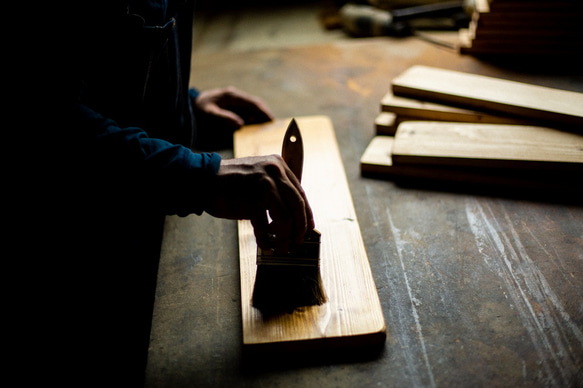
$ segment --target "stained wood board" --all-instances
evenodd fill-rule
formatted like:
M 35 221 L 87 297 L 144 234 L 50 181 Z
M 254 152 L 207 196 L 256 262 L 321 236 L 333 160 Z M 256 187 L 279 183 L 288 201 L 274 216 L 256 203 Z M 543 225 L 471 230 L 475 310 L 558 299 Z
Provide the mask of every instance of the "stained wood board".
M 468 122 L 473 123 L 514 124 L 526 124 L 527 120 L 518 118 L 493 115 L 483 112 L 461 108 L 414 99 L 396 96 L 390 91 L 385 94 L 381 101 L 381 110 L 384 112 L 391 112 L 396 114 L 400 117 L 406 117 L 410 119 L 438 121 Z
M 576 18 L 580 16 L 580 12 L 571 12 L 550 11 L 546 12 L 534 13 L 514 12 L 494 13 L 480 13 L 479 15 L 480 21 L 489 24 L 496 24 L 500 23 L 507 24 L 511 24 L 513 20 L 516 21 L 517 25 L 526 25 L 531 24 L 534 28 L 539 25 L 557 24 L 560 20 L 564 20 L 568 23 L 572 23 Z
M 532 40 L 528 41 L 524 40 L 473 40 L 465 49 L 465 53 L 472 52 L 477 54 L 481 53 L 496 52 L 504 54 L 545 54 L 570 55 L 572 56 L 583 51 L 583 43 L 572 44 L 568 42 L 562 41 L 553 42 Z
M 493 19 L 504 19 L 508 20 L 512 19 L 519 23 L 523 22 L 526 20 L 538 19 L 543 20 L 547 17 L 570 17 L 577 15 L 583 11 L 583 6 L 580 2 L 574 1 L 566 1 L 564 2 L 554 1 L 544 2 L 538 1 L 498 2 L 494 2 L 486 0 L 474 0 L 474 6 L 475 12 L 482 16 L 487 16 Z
M 531 120 L 540 120 L 560 124 L 583 127 L 583 93 L 578 93 L 484 76 L 424 66 L 413 66 L 393 80 L 392 90 L 395 95 L 476 109 L 514 115 Z
M 574 1 L 561 1 L 556 0 L 552 1 L 491 1 L 489 5 L 490 12 L 502 13 L 509 12 L 536 13 L 543 13 L 548 11 L 557 10 L 568 12 L 583 10 L 583 6 L 580 2 Z
M 490 54 L 515 55 L 553 55 L 561 57 L 572 57 L 581 51 L 580 43 L 573 44 L 566 42 L 560 42 L 546 43 L 537 40 L 527 41 L 503 40 L 485 40 L 483 39 L 477 40 L 472 37 L 470 32 L 466 29 L 460 29 L 459 33 L 460 53 L 473 55 Z M 570 60 L 569 58 L 563 60 Z
M 322 233 L 320 261 L 323 285 L 329 301 L 320 306 L 305 307 L 292 313 L 266 319 L 251 303 L 253 289 L 256 273 L 256 243 L 250 221 L 238 222 L 243 332 L 243 343 L 246 349 L 259 352 L 270 351 L 324 349 L 381 344 L 385 342 L 386 330 L 380 303 L 371 271 L 338 148 L 331 120 L 325 116 L 308 116 L 296 118 L 301 131 L 304 145 L 304 167 L 302 184 L 314 213 L 316 228 Z M 285 119 L 259 125 L 246 126 L 234 134 L 234 149 L 236 157 L 276 154 L 280 154 L 283 137 L 290 120 Z
M 583 172 L 583 135 L 576 134 L 543 127 L 511 125 L 477 124 L 432 122 L 404 122 L 398 127 L 392 151 L 393 163 L 448 165 L 474 167 L 542 169 L 550 170 Z
M 552 14 L 545 18 L 534 19 L 527 16 L 520 19 L 520 15 L 512 14 L 508 17 L 506 13 L 499 16 L 479 13 L 474 13 L 472 23 L 476 23 L 478 29 L 493 30 L 506 30 L 510 31 L 517 30 L 530 30 L 539 28 L 543 29 L 560 28 L 575 29 L 579 27 L 580 15 L 574 14 L 556 14 L 553 16 Z
M 524 170 L 493 169 L 481 168 L 468 168 L 452 166 L 425 165 L 415 164 L 394 164 L 392 158 L 393 145 L 395 140 L 394 136 L 375 136 L 368 145 L 360 160 L 360 167 L 362 176 L 383 177 L 391 179 L 411 178 L 454 183 L 466 185 L 470 184 L 475 185 L 505 187 L 540 190 L 567 190 L 571 193 L 583 193 L 583 184 L 573 180 L 568 174 L 560 175 L 553 172 L 544 176 L 539 171 L 525 174 Z
M 567 42 L 575 43 L 583 37 L 583 31 L 580 26 L 569 28 L 565 26 L 553 28 L 549 27 L 525 28 L 504 29 L 480 28 L 478 23 L 473 31 L 474 39 L 495 40 L 501 40 L 510 39 L 516 41 L 526 41 L 538 39 L 538 40 L 547 41 Z

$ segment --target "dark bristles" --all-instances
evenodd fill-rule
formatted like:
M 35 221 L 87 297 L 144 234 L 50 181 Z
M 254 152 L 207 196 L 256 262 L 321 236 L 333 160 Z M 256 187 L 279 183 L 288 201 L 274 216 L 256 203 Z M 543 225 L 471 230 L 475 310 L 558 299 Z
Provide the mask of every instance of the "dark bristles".
M 323 304 L 326 300 L 326 296 L 322 287 L 322 282 L 319 267 L 272 266 L 265 266 L 258 266 L 253 295 L 253 306 L 264 312 L 271 313 L 277 313 L 290 312 L 299 307 L 318 305 Z
M 319 256 L 320 234 L 315 230 L 308 233 L 303 244 L 292 248 L 289 253 L 282 255 L 273 250 L 265 251 L 258 250 L 258 263 L 253 295 L 252 304 L 264 314 L 269 315 L 291 312 L 300 307 L 320 305 L 326 301 L 326 296 L 322 284 L 319 265 Z M 290 259 L 287 263 L 285 258 Z

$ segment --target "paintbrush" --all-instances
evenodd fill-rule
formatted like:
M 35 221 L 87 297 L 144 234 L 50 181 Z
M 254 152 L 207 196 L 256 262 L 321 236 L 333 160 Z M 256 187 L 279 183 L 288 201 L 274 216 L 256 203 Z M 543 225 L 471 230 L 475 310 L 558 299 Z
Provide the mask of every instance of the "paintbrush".
M 307 231 L 302 244 L 291 244 L 289 250 L 285 252 L 278 251 L 275 247 L 276 236 L 270 236 L 268 249 L 257 248 L 257 271 L 252 300 L 253 306 L 261 310 L 264 315 L 272 315 L 287 312 L 291 312 L 297 308 L 306 306 L 321 305 L 327 300 L 322 284 L 320 272 L 320 247 L 321 233 L 314 229 Z M 296 121 L 292 119 L 285 133 L 282 150 L 282 157 L 297 179 L 301 182 L 303 166 L 303 143 L 300 131 Z

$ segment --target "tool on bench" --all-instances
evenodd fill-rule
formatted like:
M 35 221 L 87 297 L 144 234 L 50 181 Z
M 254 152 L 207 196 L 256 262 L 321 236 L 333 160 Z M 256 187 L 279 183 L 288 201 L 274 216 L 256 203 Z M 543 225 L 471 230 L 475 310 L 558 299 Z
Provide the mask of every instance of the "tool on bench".
M 449 2 L 423 5 L 389 11 L 371 6 L 366 5 L 348 4 L 344 5 L 340 10 L 340 18 L 346 32 L 354 36 L 408 36 L 414 33 L 413 29 L 410 22 L 415 19 L 426 18 L 446 18 L 451 19 L 456 29 L 462 26 L 466 26 L 469 21 L 466 13 L 464 9 L 464 1 L 447 1 Z
M 302 244 L 292 244 L 287 252 L 278 251 L 275 247 L 276 236 L 271 236 L 270 240 L 271 248 L 263 250 L 258 247 L 257 254 L 257 271 L 252 300 L 253 306 L 267 314 L 274 314 L 293 311 L 296 307 L 320 305 L 326 301 L 326 296 L 322 286 L 322 282 L 320 274 L 320 239 L 321 235 L 316 229 L 307 231 Z M 301 134 L 296 121 L 292 119 L 285 134 L 282 149 L 282 157 L 297 179 L 301 182 L 303 166 L 303 144 Z

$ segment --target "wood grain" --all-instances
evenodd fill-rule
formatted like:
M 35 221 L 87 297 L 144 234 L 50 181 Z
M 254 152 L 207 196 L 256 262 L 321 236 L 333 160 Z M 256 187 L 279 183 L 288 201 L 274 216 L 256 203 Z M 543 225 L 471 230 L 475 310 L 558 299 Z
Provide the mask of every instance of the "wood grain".
M 301 350 L 377 344 L 384 342 L 386 334 L 384 319 L 350 194 L 331 121 L 325 116 L 296 117 L 304 142 L 304 174 L 302 183 L 313 210 L 317 229 L 322 233 L 320 261 L 323 284 L 329 300 L 321 306 L 313 306 L 265 320 L 260 311 L 251 306 L 251 300 L 256 272 L 256 244 L 251 224 L 247 221 L 238 222 L 243 330 L 243 344 L 248 349 L 259 351 Z M 280 153 L 282 141 L 289 120 L 278 120 L 271 123 L 244 127 L 234 134 L 234 151 L 236 157 Z
M 544 127 L 508 125 L 428 122 L 403 122 L 397 130 L 392 151 L 392 156 L 394 164 L 401 163 L 430 164 L 464 166 L 506 168 L 548 169 L 568 171 L 583 171 L 583 136 Z
M 497 115 L 493 115 L 479 111 L 466 109 L 440 104 L 409 98 L 396 96 L 390 91 L 381 99 L 381 110 L 384 112 L 391 112 L 403 117 L 420 120 L 443 121 L 481 123 L 504 124 L 525 124 L 526 120 L 517 118 Z
M 393 80 L 392 91 L 396 95 L 477 109 L 481 109 L 519 116 L 531 120 L 542 120 L 555 123 L 583 127 L 583 93 L 578 93 L 501 79 L 425 66 L 413 66 Z
M 361 175 L 376 177 L 380 176 L 392 179 L 409 178 L 429 180 L 467 185 L 477 185 L 495 187 L 528 189 L 549 191 L 567 191 L 573 194 L 577 193 L 583 194 L 583 185 L 568 174 L 558 174 L 554 172 L 514 170 L 508 169 L 471 168 L 455 166 L 393 163 L 392 156 L 394 137 L 390 136 L 375 136 L 368 145 L 360 160 Z

